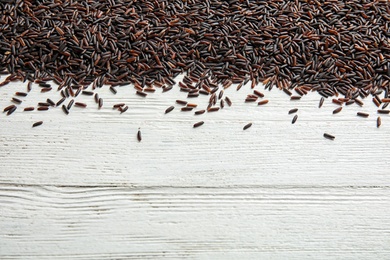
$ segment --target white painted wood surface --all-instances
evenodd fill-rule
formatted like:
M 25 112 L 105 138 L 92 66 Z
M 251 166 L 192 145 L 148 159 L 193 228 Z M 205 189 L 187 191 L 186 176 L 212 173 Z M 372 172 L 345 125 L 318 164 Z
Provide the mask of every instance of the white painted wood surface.
M 84 109 L 74 107 L 67 117 L 59 108 L 43 112 L 22 112 L 22 108 L 50 98 L 57 101 L 60 97 L 58 92 L 41 94 L 36 86 L 12 116 L 0 115 L 0 259 L 293 259 L 390 259 L 390 187 L 389 140 L 390 116 L 382 116 L 382 128 L 376 129 L 376 110 L 369 99 L 362 108 L 355 105 L 345 107 L 340 114 L 331 115 L 336 106 L 327 100 L 322 109 L 318 109 L 319 94 L 314 93 L 293 102 L 281 91 L 264 92 L 270 103 L 263 107 L 242 102 L 251 91 L 248 85 L 237 92 L 232 86 L 225 92 L 233 100 L 233 106 L 216 113 L 194 116 L 192 112 L 180 112 L 175 99 L 185 99 L 186 94 L 177 90 L 162 94 L 160 90 L 144 98 L 135 95 L 133 87 L 120 87 L 116 96 L 105 88 L 98 90 L 105 103 L 104 108 L 98 111 L 92 97 L 80 96 L 76 99 L 87 103 L 88 107 Z M 7 106 L 15 91 L 25 91 L 25 83 L 16 83 L 0 89 L 0 108 Z M 122 114 L 112 109 L 112 105 L 121 101 L 130 106 L 128 112 Z M 292 126 L 288 109 L 299 107 L 298 121 Z M 192 100 L 205 108 L 208 96 Z M 371 116 L 366 119 L 357 117 L 356 111 L 369 112 Z M 336 135 L 333 142 L 323 138 L 324 131 Z M 136 132 L 141 127 L 143 142 L 137 143 Z M 206 121 L 202 127 L 193 130 L 192 125 L 201 120 Z M 165 115 L 164 111 L 170 105 L 176 105 L 175 111 Z M 45 121 L 41 127 L 31 128 L 31 124 L 40 120 Z M 244 132 L 241 127 L 252 121 L 254 126 Z

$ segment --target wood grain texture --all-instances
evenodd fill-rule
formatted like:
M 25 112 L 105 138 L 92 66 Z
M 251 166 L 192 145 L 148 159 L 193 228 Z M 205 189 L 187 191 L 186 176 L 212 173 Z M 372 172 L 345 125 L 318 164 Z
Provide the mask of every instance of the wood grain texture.
M 218 112 L 195 116 L 192 112 L 180 112 L 175 99 L 185 99 L 186 94 L 175 89 L 162 95 L 159 91 L 144 98 L 135 95 L 132 87 L 120 87 L 116 96 L 106 88 L 98 89 L 99 94 L 104 100 L 104 107 L 99 111 L 92 97 L 80 96 L 75 100 L 87 103 L 87 108 L 72 108 L 68 117 L 58 108 L 47 111 L 21 112 L 23 108 L 51 98 L 56 102 L 60 97 L 58 92 L 40 94 L 38 88 L 33 89 L 12 116 L 1 115 L 0 144 L 0 259 L 238 259 L 390 259 L 390 173 L 388 160 L 390 119 L 388 115 L 382 115 L 382 128 L 376 129 L 376 109 L 370 100 L 361 108 L 356 105 L 344 107 L 340 114 L 332 115 L 336 105 L 327 100 L 322 108 L 318 109 L 319 96 L 313 93 L 297 101 L 292 101 L 281 91 L 264 92 L 270 102 L 263 106 L 244 103 L 245 95 L 253 92 L 248 85 L 236 92 L 233 86 L 224 92 L 233 100 L 233 105 Z M 0 108 L 9 105 L 13 92 L 25 90 L 25 84 L 17 83 L 0 89 Z M 129 106 L 128 112 L 122 114 L 112 109 L 112 105 L 121 102 Z M 292 126 L 288 110 L 299 107 L 297 122 Z M 192 100 L 201 109 L 206 107 L 208 96 Z M 334 142 L 323 138 L 324 131 L 336 135 Z M 368 119 L 356 117 L 356 111 L 371 113 Z M 173 104 L 177 107 L 170 114 L 164 114 L 165 109 Z M 206 122 L 203 126 L 193 129 L 193 124 L 201 120 Z M 136 135 L 139 127 L 142 132 L 142 142 L 138 142 Z M 33 122 L 44 121 L 42 126 L 31 128 Z M 254 124 L 246 131 L 241 130 L 249 121 Z
M 31 258 L 48 259 L 120 259 L 145 258 L 150 259 L 162 257 L 179 259 L 188 258 L 204 258 L 233 259 L 239 256 L 245 258 L 302 259 L 325 258 L 362 259 L 371 258 L 384 259 L 389 256 L 390 230 L 388 188 L 315 187 L 305 188 L 274 187 L 240 188 L 190 188 L 155 187 L 145 188 L 111 187 L 75 187 L 9 186 L 5 185 L 0 189 L 2 236 L 0 243 L 2 250 L 2 259 L 27 259 Z

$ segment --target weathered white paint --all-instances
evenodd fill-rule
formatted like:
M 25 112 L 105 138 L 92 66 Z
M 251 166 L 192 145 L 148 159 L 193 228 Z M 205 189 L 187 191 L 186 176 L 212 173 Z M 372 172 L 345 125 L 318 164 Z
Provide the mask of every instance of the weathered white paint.
M 194 116 L 192 112 L 179 112 L 180 106 L 174 104 L 176 99 L 185 99 L 186 94 L 175 89 L 162 95 L 159 91 L 144 98 L 135 95 L 133 87 L 120 87 L 116 96 L 106 88 L 98 90 L 105 103 L 104 108 L 98 111 L 92 97 L 80 96 L 76 99 L 88 103 L 87 109 L 71 108 L 71 115 L 65 116 L 59 108 L 44 112 L 22 112 L 22 108 L 50 98 L 59 100 L 59 92 L 41 94 L 36 86 L 12 116 L 0 115 L 0 259 L 130 259 L 134 258 L 207 259 L 390 259 L 390 200 L 389 139 L 390 117 L 382 114 L 382 128 L 376 129 L 376 111 L 370 99 L 362 108 L 355 105 L 344 107 L 340 114 L 331 115 L 336 106 L 327 100 L 322 109 L 318 109 L 319 96 L 314 93 L 293 102 L 281 91 L 264 92 L 270 101 L 266 106 L 244 103 L 245 96 L 252 92 L 247 85 L 237 92 L 233 87 L 224 92 L 233 100 L 233 106 L 216 113 Z M 0 108 L 5 107 L 15 91 L 25 91 L 25 84 L 17 83 L 0 89 Z M 130 106 L 129 111 L 121 115 L 110 107 L 121 101 Z M 298 121 L 292 126 L 288 109 L 299 107 Z M 208 97 L 200 97 L 192 101 L 205 108 Z M 369 119 L 356 117 L 356 111 L 370 112 Z M 322 138 L 324 132 L 334 134 L 337 138 L 333 141 Z M 139 144 L 135 138 L 139 126 L 144 139 Z M 201 120 L 206 121 L 202 127 L 193 130 L 192 125 Z M 177 108 L 168 115 L 163 113 L 170 104 Z M 32 122 L 44 120 L 43 126 L 31 128 Z M 242 128 L 247 122 L 253 122 L 253 126 L 244 132 Z

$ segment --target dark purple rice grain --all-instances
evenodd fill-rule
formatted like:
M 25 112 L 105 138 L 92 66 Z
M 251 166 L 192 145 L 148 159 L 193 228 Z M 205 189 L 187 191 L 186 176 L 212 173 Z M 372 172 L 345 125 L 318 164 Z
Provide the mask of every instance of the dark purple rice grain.
M 23 101 L 17 98 L 14 97 L 10 100 L 13 102 L 17 104 L 21 104 L 22 102 Z
M 333 140 L 335 139 L 335 136 L 332 135 L 327 133 L 324 133 L 323 135 L 326 139 Z
M 249 103 L 254 102 L 258 101 L 257 100 L 257 97 L 253 98 L 255 97 L 247 97 L 245 100 L 245 102 Z
M 373 98 L 372 100 L 374 104 L 378 107 L 381 105 L 380 101 L 379 103 L 377 99 Z
M 229 97 L 228 98 L 226 95 L 225 100 L 228 105 L 228 106 L 232 106 L 232 102 Z
M 188 102 L 186 101 L 180 100 L 176 100 L 176 103 L 182 105 L 187 105 Z
M 67 88 L 67 89 L 69 93 L 70 96 L 75 97 L 76 95 L 74 92 L 72 87 L 70 86 L 68 87 Z
M 72 100 L 74 99 L 70 100 L 67 106 L 67 108 L 69 111 L 74 103 L 74 100 Z
M 76 107 L 85 108 L 87 107 L 87 104 L 85 103 L 79 102 L 75 102 L 74 104 Z
M 218 107 L 211 107 L 207 109 L 207 112 L 215 112 L 219 111 L 220 108 Z
M 44 82 L 38 84 L 38 85 L 43 88 L 51 88 L 51 85 L 47 83 L 42 83 Z
M 55 105 L 56 107 L 56 102 L 55 104 L 53 100 L 52 102 L 52 100 L 48 98 L 47 100 L 46 100 L 48 104 L 54 107 Z
M 292 92 L 285 88 L 283 88 L 283 92 L 284 92 L 289 96 L 293 95 L 292 94 Z
M 42 125 L 43 123 L 43 121 L 39 121 L 34 123 L 33 123 L 32 127 L 36 127 Z
M 144 89 L 143 90 L 143 91 L 151 93 L 155 92 L 155 89 L 153 88 L 146 88 Z
M 200 115 L 205 113 L 207 111 L 203 110 L 198 110 L 197 112 L 196 110 L 194 114 L 196 115 Z
M 12 106 L 11 108 L 7 110 L 7 116 L 8 116 L 15 112 L 17 108 L 16 106 Z
M 7 85 L 10 81 L 8 80 L 4 80 L 6 81 L 0 82 L 0 87 Z
M 42 88 L 40 92 L 43 93 L 44 93 L 48 92 L 52 90 L 52 88 Z
M 365 118 L 369 117 L 369 114 L 367 113 L 361 112 L 357 112 L 357 116 L 364 117 Z
M 117 94 L 117 89 L 116 91 L 115 87 L 110 86 L 112 87 L 109 88 L 110 90 L 113 94 Z M 138 95 L 138 90 L 137 93 Z
M 36 108 L 32 107 L 28 107 L 24 108 L 24 111 L 32 111 Z
M 378 129 L 381 125 L 381 118 L 382 117 L 378 116 L 377 121 L 377 127 Z
M 119 107 L 119 110 L 121 114 L 126 112 L 127 111 L 129 107 L 127 106 L 123 106 L 125 107 Z
M 337 114 L 337 113 L 341 112 L 342 108 L 343 107 L 340 107 L 336 108 L 334 111 L 333 109 L 333 114 Z
M 252 126 L 252 123 L 249 123 L 243 127 L 243 130 L 246 130 Z
M 90 91 L 83 90 L 81 93 L 83 95 L 91 96 L 94 95 L 94 92 Z
M 140 129 L 139 127 L 137 134 L 137 138 L 138 142 L 141 142 L 142 138 Z
M 295 88 L 294 90 L 296 91 L 298 95 L 302 96 L 306 94 L 304 91 L 299 88 Z
M 171 91 L 170 90 L 174 87 L 170 86 L 168 87 L 163 87 L 162 91 L 165 92 Z
M 217 87 L 216 87 L 210 91 L 210 94 L 213 94 L 217 92 L 219 88 Z
M 389 114 L 390 112 L 390 110 L 380 109 L 376 111 L 378 112 L 376 113 L 381 114 Z
M 365 104 L 359 99 L 356 99 L 354 100 L 356 104 L 357 104 L 361 107 Z
M 113 109 L 117 109 L 121 107 L 125 106 L 125 103 L 118 103 L 113 105 Z
M 199 93 L 189 93 L 187 96 L 187 98 L 195 98 L 199 96 Z
M 28 82 L 27 87 L 27 92 L 30 92 L 32 89 L 32 82 L 30 82 L 32 81 Z
M 378 95 L 374 94 L 373 93 L 374 97 L 374 98 L 377 102 L 377 103 L 381 104 L 382 102 L 382 101 L 379 97 Z
M 239 83 L 236 89 L 237 91 L 240 90 L 243 85 L 243 82 L 242 82 L 240 83 Z
M 319 102 L 319 106 L 317 107 L 321 108 L 323 105 L 325 98 L 323 97 L 322 96 Z
M 61 105 L 66 99 L 66 97 L 64 97 L 60 99 L 56 104 L 57 107 Z
M 137 90 L 136 93 L 138 95 L 142 97 L 146 97 L 147 95 L 148 94 Z
M 301 98 L 301 96 L 292 96 L 291 95 L 290 100 L 300 100 Z
M 27 93 L 23 92 L 17 92 L 16 91 L 15 96 L 26 97 L 27 95 Z
M 294 109 L 289 110 L 288 114 L 292 114 L 297 112 L 298 110 L 298 108 L 294 108 Z
M 222 90 L 219 92 L 218 99 L 221 99 L 223 97 L 224 93 L 224 91 Z
M 195 123 L 193 126 L 193 128 L 196 128 L 204 124 L 204 121 L 202 121 Z
M 68 111 L 67 106 L 63 105 L 62 104 L 62 109 L 65 114 L 68 115 L 69 113 L 69 109 Z
M 192 111 L 193 109 L 193 107 L 183 107 L 182 106 L 181 111 L 187 112 L 188 111 Z
M 254 90 L 254 94 L 260 97 L 261 98 L 265 97 L 264 96 L 264 94 L 257 90 Z
M 75 97 L 77 97 L 81 92 L 82 91 L 81 88 L 78 88 L 75 94 Z
M 295 115 L 292 120 L 292 124 L 295 124 L 296 120 L 297 122 L 298 116 L 299 115 Z
M 336 104 L 341 106 L 343 103 L 343 102 L 337 99 L 332 99 L 332 103 Z
M 3 112 L 7 112 L 12 109 L 17 107 L 14 105 L 10 105 L 6 107 L 3 109 Z
M 261 100 L 263 101 L 258 102 L 258 105 L 264 105 L 268 103 L 270 101 L 266 100 Z

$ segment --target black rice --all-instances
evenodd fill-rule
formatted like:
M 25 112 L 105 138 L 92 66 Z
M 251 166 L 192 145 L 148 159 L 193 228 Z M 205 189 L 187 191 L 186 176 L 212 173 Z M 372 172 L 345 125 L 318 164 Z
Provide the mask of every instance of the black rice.
M 33 123 L 32 127 L 36 127 L 42 125 L 43 123 L 43 121 L 39 121 L 34 123 Z
M 332 135 L 327 133 L 324 133 L 323 135 L 326 139 L 333 140 L 335 139 L 335 136 Z
M 168 107 L 165 111 L 165 115 L 166 114 L 172 111 L 175 107 L 173 106 Z
M 196 128 L 204 124 L 204 121 L 201 121 L 196 123 L 192 126 L 195 128 Z
M 252 123 L 249 123 L 243 127 L 243 130 L 246 130 L 252 126 Z
M 141 142 L 142 138 L 140 129 L 138 129 L 137 136 L 138 143 L 139 142 Z
M 289 110 L 288 114 L 292 114 L 297 112 L 298 110 L 298 108 L 294 108 L 294 109 Z
M 317 1 L 295 0 L 265 1 L 261 0 L 245 1 L 187 0 L 163 0 L 155 1 L 139 0 L 55 1 L 43 0 L 38 2 L 9 0 L 0 2 L 0 74 L 10 74 L 0 84 L 4 86 L 11 82 L 28 80 L 27 91 L 31 90 L 33 81 L 44 92 L 51 91 L 54 86 L 50 81 L 54 81 L 64 98 L 54 105 L 60 106 L 65 100 L 75 97 L 80 93 L 84 95 L 94 95 L 94 89 L 108 86 L 113 94 L 117 94 L 117 87 L 132 84 L 136 87 L 136 94 L 143 97 L 161 87 L 164 93 L 178 83 L 180 90 L 190 98 L 197 98 L 200 94 L 211 96 L 207 111 L 217 111 L 225 106 L 223 101 L 216 107 L 217 98 L 222 100 L 225 94 L 224 90 L 237 83 L 237 91 L 249 83 L 252 89 L 262 82 L 268 90 L 276 87 L 296 101 L 313 90 L 322 96 L 319 104 L 320 108 L 325 99 L 334 97 L 333 102 L 340 105 L 355 103 L 363 107 L 363 99 L 372 94 L 376 106 L 383 104 L 382 110 L 390 101 L 390 25 L 389 4 L 386 0 L 370 1 L 351 0 Z M 261 92 L 253 89 L 253 94 L 248 95 L 245 102 L 256 102 L 265 95 Z M 94 96 L 99 108 L 103 107 L 103 99 Z M 175 77 L 184 73 L 182 82 L 175 82 Z M 6 111 L 9 115 L 16 110 L 15 106 Z M 14 97 L 12 101 L 18 104 L 22 101 Z M 67 110 L 72 107 L 73 99 L 68 103 Z M 17 96 L 25 96 L 25 92 L 17 92 Z M 225 97 L 226 103 L 231 106 L 231 100 Z M 386 94 L 383 99 L 378 98 L 381 93 Z M 90 85 L 92 90 L 84 90 Z M 266 104 L 264 99 L 259 105 Z

